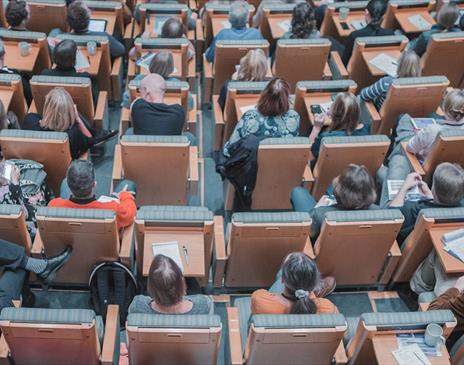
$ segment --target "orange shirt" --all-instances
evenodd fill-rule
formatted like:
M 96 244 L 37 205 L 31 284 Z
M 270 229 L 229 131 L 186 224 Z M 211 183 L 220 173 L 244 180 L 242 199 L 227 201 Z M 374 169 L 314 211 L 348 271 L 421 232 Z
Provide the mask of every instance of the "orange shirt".
M 281 299 L 279 294 L 270 292 L 264 289 L 259 289 L 252 294 L 251 299 L 251 308 L 253 314 L 289 314 L 291 309 L 291 302 L 287 301 L 284 303 Z M 330 300 L 323 298 L 317 298 L 314 293 L 310 293 L 309 297 L 313 300 L 317 308 L 316 314 L 332 314 L 339 313 L 337 308 Z
M 115 211 L 118 228 L 119 229 L 129 226 L 133 223 L 137 210 L 134 197 L 130 192 L 121 192 L 119 195 L 119 203 L 114 201 L 102 203 L 94 200 L 84 204 L 80 204 L 63 198 L 56 198 L 50 201 L 48 205 L 49 207 L 68 208 L 93 209 L 103 209 Z

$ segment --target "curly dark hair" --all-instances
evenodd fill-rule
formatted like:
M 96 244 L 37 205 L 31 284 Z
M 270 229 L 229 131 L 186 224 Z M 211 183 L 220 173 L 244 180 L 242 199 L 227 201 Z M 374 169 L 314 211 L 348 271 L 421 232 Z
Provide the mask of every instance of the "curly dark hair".
M 26 1 L 20 0 L 10 0 L 6 8 L 5 16 L 8 23 L 11 27 L 15 27 L 19 26 L 22 22 L 28 18 L 29 14 Z
M 291 38 L 300 39 L 305 39 L 309 37 L 316 29 L 316 21 L 314 8 L 311 7 L 308 3 L 304 2 L 296 5 L 293 10 L 292 23 L 292 33 Z
M 82 1 L 75 1 L 70 4 L 67 10 L 67 21 L 70 28 L 76 33 L 80 33 L 86 31 L 88 28 L 90 20 L 90 12 L 86 4 Z

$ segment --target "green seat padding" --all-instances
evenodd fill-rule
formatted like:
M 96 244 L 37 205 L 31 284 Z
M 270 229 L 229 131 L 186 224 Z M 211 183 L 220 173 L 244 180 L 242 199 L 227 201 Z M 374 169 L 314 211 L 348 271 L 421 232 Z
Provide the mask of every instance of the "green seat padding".
M 215 327 L 213 328 L 221 327 L 221 318 L 217 315 L 167 315 L 140 313 L 133 313 L 128 315 L 127 322 L 128 326 L 132 326 L 142 328 L 210 328 Z
M 83 77 L 61 76 L 46 76 L 36 75 L 32 77 L 31 81 L 37 83 L 43 83 L 66 84 L 70 84 L 79 85 L 83 84 L 86 85 L 90 85 L 91 81 L 91 79 L 87 77 Z
M 305 222 L 310 223 L 311 219 L 309 213 L 303 212 L 245 212 L 241 213 L 234 213 L 232 216 L 232 223 L 247 223 L 251 224 L 258 223 L 283 223 L 281 224 L 290 223 L 301 223 Z
M 81 219 L 116 219 L 116 214 L 113 210 L 99 209 L 90 209 L 68 208 L 42 207 L 39 207 L 37 211 L 36 216 L 42 216 L 52 218 L 58 218 Z
M 179 135 L 177 136 L 166 136 L 144 135 L 126 135 L 122 135 L 121 142 L 138 143 L 154 143 L 177 144 L 184 144 L 188 145 L 189 141 L 187 137 Z
M 384 330 L 403 330 L 425 328 L 428 324 L 433 323 L 443 324 L 450 322 L 456 322 L 456 318 L 450 310 L 431 310 L 433 311 L 419 312 L 400 312 L 378 313 L 366 313 L 361 316 L 361 320 L 365 323 L 366 326 L 375 326 L 379 329 Z
M 0 204 L 0 215 L 16 215 L 20 214 L 22 210 L 22 206 L 21 205 L 7 204 Z
M 404 217 L 399 209 L 373 209 L 371 210 L 356 210 L 346 211 L 340 210 L 327 212 L 325 215 L 327 221 L 332 222 L 352 222 L 375 221 L 403 221 Z
M 137 213 L 137 220 L 152 221 L 164 221 L 168 222 L 187 221 L 194 221 L 201 222 L 213 220 L 213 213 L 205 207 L 174 206 L 143 206 Z
M 274 138 L 267 138 L 259 142 L 260 146 L 265 145 L 308 145 L 308 148 L 310 144 L 309 142 L 309 138 L 305 137 L 290 137 L 286 136 L 288 137 Z
M 5 129 L 0 132 L 0 137 L 10 138 L 27 139 L 34 139 L 32 140 L 41 139 L 47 139 L 60 140 L 65 143 L 68 139 L 67 133 L 63 132 L 40 131 L 36 131 L 13 129 Z

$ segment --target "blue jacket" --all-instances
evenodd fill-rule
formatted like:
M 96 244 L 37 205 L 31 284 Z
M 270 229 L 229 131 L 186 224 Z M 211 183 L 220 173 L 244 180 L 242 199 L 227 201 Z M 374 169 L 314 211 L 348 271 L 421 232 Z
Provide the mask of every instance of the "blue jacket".
M 426 52 L 427 46 L 430 39 L 433 34 L 437 33 L 441 33 L 447 30 L 440 25 L 436 24 L 431 27 L 431 29 L 422 33 L 415 41 L 411 42 L 409 48 L 415 51 L 416 54 L 420 57 Z M 460 27 L 454 26 L 446 31 L 448 32 L 459 32 L 461 31 Z

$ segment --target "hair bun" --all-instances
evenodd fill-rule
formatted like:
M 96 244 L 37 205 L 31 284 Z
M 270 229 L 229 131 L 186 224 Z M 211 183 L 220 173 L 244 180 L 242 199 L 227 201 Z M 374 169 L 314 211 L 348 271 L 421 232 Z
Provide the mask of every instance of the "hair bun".
M 307 298 L 309 296 L 309 292 L 305 290 L 301 289 L 297 289 L 294 294 L 295 296 L 298 300 Z

